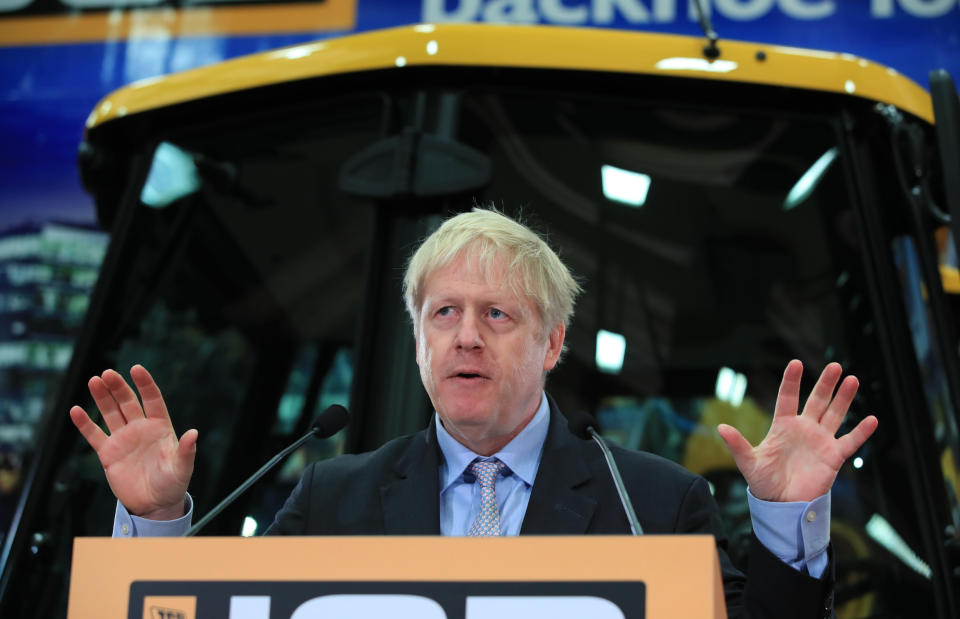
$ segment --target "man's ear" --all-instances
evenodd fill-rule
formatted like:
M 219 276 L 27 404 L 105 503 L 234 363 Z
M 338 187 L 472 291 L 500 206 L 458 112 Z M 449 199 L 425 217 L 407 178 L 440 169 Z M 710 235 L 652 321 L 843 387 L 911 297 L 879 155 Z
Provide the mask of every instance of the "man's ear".
M 558 361 L 562 352 L 565 336 L 565 325 L 561 322 L 551 328 L 548 334 L 548 347 L 546 351 L 543 368 L 544 372 L 549 372 L 554 368 Z

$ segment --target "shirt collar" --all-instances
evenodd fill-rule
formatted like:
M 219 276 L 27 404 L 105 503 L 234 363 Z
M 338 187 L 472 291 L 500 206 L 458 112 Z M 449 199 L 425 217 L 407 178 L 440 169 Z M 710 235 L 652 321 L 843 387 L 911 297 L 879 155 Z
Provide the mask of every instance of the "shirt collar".
M 438 443 L 444 458 L 445 466 L 441 476 L 441 493 L 462 478 L 462 474 L 468 465 L 476 459 L 489 459 L 496 458 L 503 462 L 510 471 L 529 486 L 532 485 L 538 469 L 543 446 L 549 429 L 549 407 L 545 394 L 542 394 L 540 406 L 532 419 L 523 430 L 499 451 L 488 458 L 479 455 L 460 443 L 447 432 L 435 412 L 435 421 Z

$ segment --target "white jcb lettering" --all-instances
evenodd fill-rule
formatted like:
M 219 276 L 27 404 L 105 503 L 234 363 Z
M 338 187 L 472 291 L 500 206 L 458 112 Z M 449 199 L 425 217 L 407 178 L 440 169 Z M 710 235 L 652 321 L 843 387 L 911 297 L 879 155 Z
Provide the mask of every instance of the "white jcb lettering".
M 229 619 L 270 619 L 270 596 L 231 596 L 229 608 Z
M 593 619 L 625 619 L 623 612 L 615 603 L 603 598 L 592 596 L 467 596 L 465 608 L 465 619 L 525 619 L 542 616 L 554 619 L 580 619 L 587 616 Z M 386 616 L 395 619 L 446 619 L 446 612 L 435 600 L 422 596 L 398 594 L 334 594 L 313 598 L 303 603 L 291 614 L 290 619 L 381 619 Z M 229 619 L 270 619 L 270 596 L 232 596 L 230 600 Z
M 394 619 L 446 619 L 446 614 L 441 606 L 435 601 L 426 597 L 411 595 L 385 595 L 339 594 L 318 597 L 303 603 L 295 610 L 289 619 L 380 619 L 387 617 Z
M 586 616 L 595 619 L 625 619 L 622 610 L 615 604 L 607 599 L 591 596 L 567 596 L 557 597 L 535 596 L 472 596 L 467 598 L 466 609 L 466 619 L 528 619 L 532 617 L 549 617 L 553 619 L 581 619 Z

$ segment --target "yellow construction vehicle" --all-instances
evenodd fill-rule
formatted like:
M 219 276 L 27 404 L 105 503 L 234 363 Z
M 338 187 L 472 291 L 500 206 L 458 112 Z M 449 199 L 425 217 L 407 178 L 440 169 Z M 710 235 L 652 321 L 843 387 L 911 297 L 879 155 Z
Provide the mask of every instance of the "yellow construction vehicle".
M 413 339 L 400 297 L 401 270 L 412 248 L 448 213 L 491 204 L 545 232 L 586 289 L 568 334 L 569 353 L 546 383 L 563 410 L 594 412 L 607 436 L 629 447 L 665 454 L 709 479 L 728 529 L 735 562 L 750 531 L 744 485 L 714 429 L 718 422 L 735 423 L 754 441 L 767 430 L 783 366 L 791 357 L 805 361 L 807 382 L 832 360 L 860 378 L 861 388 L 847 424 L 874 413 L 880 430 L 841 472 L 832 495 L 838 616 L 960 616 L 960 473 L 957 257 L 960 202 L 956 89 L 939 73 L 930 93 L 891 69 L 843 54 L 683 36 L 556 27 L 422 24 L 285 48 L 131 85 L 104 98 L 90 114 L 80 156 L 81 175 L 112 238 L 81 338 L 59 393 L 4 558 L 2 608 L 52 617 L 63 608 L 71 539 L 108 533 L 114 506 L 96 460 L 67 419 L 69 404 L 87 402 L 86 378 L 108 367 L 148 366 L 162 386 L 177 429 L 198 428 L 203 446 L 191 490 L 201 515 L 332 401 L 349 405 L 355 419 L 335 447 L 306 449 L 206 529 L 224 535 L 265 528 L 307 461 L 342 451 L 362 451 L 423 426 L 431 411 L 418 379 Z

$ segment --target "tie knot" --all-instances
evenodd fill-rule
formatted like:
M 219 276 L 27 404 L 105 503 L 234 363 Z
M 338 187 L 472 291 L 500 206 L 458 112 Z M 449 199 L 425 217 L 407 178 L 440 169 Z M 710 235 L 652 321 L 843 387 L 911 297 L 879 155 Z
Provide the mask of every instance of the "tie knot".
M 477 460 L 471 463 L 468 468 L 482 487 L 494 487 L 497 477 L 501 472 L 505 466 L 503 462 L 496 460 L 484 461 Z

